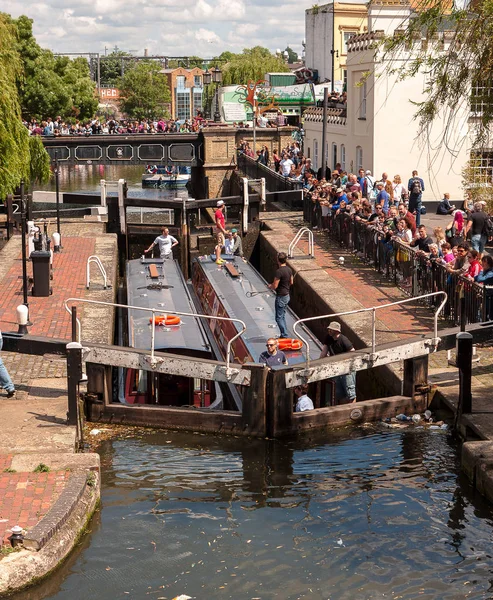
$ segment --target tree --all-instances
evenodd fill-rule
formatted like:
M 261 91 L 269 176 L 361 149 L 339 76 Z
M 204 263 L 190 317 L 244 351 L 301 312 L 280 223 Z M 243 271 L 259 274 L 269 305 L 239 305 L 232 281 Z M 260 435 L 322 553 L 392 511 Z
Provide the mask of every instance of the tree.
M 55 57 L 51 51 L 41 48 L 37 43 L 32 31 L 32 20 L 25 16 L 21 16 L 12 22 L 17 31 L 17 41 L 16 48 L 22 60 L 22 74 L 18 81 L 22 113 L 27 118 L 34 118 L 38 120 L 59 116 L 65 118 L 77 116 L 82 119 L 91 118 L 97 108 L 98 103 L 95 94 L 95 83 L 91 81 L 88 64 L 84 57 L 71 60 L 67 57 Z
M 114 87 L 118 85 L 125 71 L 129 61 L 123 59 L 122 57 L 129 57 L 132 55 L 127 52 L 122 51 L 115 47 L 115 50 L 106 56 L 100 58 L 100 77 L 101 85 L 112 87 Z
M 404 51 L 410 54 L 405 66 L 399 69 L 400 78 L 411 77 L 423 69 L 427 74 L 427 85 L 424 91 L 425 99 L 417 105 L 416 117 L 420 125 L 420 133 L 425 133 L 439 115 L 447 114 L 451 115 L 446 129 L 450 130 L 458 108 L 470 106 L 471 100 L 478 109 L 472 122 L 473 147 L 482 148 L 488 140 L 490 127 L 493 120 L 493 108 L 491 83 L 493 79 L 493 3 L 489 0 L 477 0 L 463 9 L 450 1 L 430 0 L 420 0 L 393 36 L 384 39 L 383 46 L 387 59 L 399 58 Z M 447 133 L 445 129 L 443 139 L 446 142 Z
M 17 84 L 22 76 L 22 63 L 16 48 L 16 28 L 12 25 L 9 15 L 0 12 L 0 199 L 16 190 L 22 178 L 29 182 L 30 173 L 29 168 L 29 137 L 27 129 L 22 123 Z
M 298 54 L 288 46 L 287 46 L 285 50 L 283 51 L 288 53 L 288 63 L 291 64 L 296 63 L 298 60 Z
M 223 67 L 223 85 L 247 84 L 250 81 L 257 81 L 265 79 L 265 73 L 274 72 L 289 72 L 289 69 L 282 59 L 273 54 L 266 48 L 259 46 L 248 49 L 244 49 L 242 53 L 234 55 Z
M 129 117 L 137 119 L 159 117 L 168 114 L 168 106 L 171 98 L 166 79 L 164 75 L 160 73 L 161 67 L 153 62 L 144 62 L 142 61 L 126 71 L 119 85 L 120 91 L 120 104 L 122 111 L 126 113 Z
M 50 179 L 52 173 L 50 166 L 50 157 L 45 148 L 40 136 L 29 136 L 29 151 L 30 155 L 29 164 L 29 180 L 31 184 L 37 183 L 42 184 L 47 183 Z

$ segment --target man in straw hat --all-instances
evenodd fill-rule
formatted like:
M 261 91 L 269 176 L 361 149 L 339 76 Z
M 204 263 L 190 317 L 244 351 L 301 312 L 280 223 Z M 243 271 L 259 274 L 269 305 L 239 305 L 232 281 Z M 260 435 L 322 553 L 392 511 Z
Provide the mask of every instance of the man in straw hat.
M 341 333 L 341 326 L 339 322 L 333 321 L 329 323 L 327 336 L 325 338 L 323 347 L 321 352 L 320 357 L 333 356 L 344 353 L 354 351 L 354 347 L 350 340 Z M 349 402 L 356 402 L 356 380 L 355 371 L 348 374 L 338 376 L 335 378 L 336 388 L 336 398 L 347 398 Z

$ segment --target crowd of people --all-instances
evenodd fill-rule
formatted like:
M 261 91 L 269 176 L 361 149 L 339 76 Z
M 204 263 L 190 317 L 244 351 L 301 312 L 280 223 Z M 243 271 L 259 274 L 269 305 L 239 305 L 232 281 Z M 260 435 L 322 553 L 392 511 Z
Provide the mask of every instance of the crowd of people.
M 106 120 L 97 118 L 86 121 L 75 120 L 72 124 L 59 116 L 54 119 L 48 118 L 42 121 L 33 120 L 24 122 L 31 135 L 50 136 L 78 136 L 132 134 L 184 133 L 194 133 L 199 131 L 206 122 L 200 112 L 196 118 L 183 120 L 167 119 L 149 119 L 135 120 L 111 118 Z

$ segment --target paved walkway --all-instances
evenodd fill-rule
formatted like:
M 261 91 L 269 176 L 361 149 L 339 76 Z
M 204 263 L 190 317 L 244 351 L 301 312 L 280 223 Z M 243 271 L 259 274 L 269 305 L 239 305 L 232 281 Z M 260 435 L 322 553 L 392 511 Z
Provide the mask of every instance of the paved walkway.
M 16 386 L 16 397 L 10 401 L 0 389 L 0 545 L 7 544 L 12 525 L 20 525 L 28 533 L 54 521 L 54 514 L 62 514 L 64 497 L 74 493 L 72 487 L 81 483 L 73 474 L 86 471 L 96 463 L 94 455 L 75 454 L 76 428 L 66 424 L 67 404 L 66 359 L 55 355 L 33 356 L 2 351 L 2 358 Z M 114 289 L 104 290 L 101 275 L 93 270 L 91 290 L 86 290 L 86 263 L 89 256 L 95 254 L 99 256 L 106 268 L 111 282 L 116 283 L 116 236 L 104 234 L 104 224 L 80 222 L 63 224 L 63 252 L 54 255 L 53 295 L 45 298 L 28 297 L 32 325 L 29 329 L 29 334 L 71 341 L 71 319 L 64 307 L 64 300 L 72 296 L 107 301 L 113 301 Z M 22 282 L 21 237 L 17 235 L 0 249 L 0 329 L 4 332 L 17 331 L 15 307 L 23 302 Z M 92 310 L 78 306 L 82 318 L 83 340 L 109 343 L 113 330 L 113 312 L 98 313 L 97 323 Z M 3 572 L 12 554 L 6 563 L 0 554 L 0 580 L 4 583 Z M 68 513 L 72 510 L 73 501 L 67 499 Z M 45 527 L 46 540 L 50 538 L 50 527 Z M 46 472 L 35 472 L 39 464 L 48 465 L 37 470 Z M 28 274 L 31 275 L 32 264 L 28 263 Z M 92 461 L 89 467 L 87 462 L 90 457 Z

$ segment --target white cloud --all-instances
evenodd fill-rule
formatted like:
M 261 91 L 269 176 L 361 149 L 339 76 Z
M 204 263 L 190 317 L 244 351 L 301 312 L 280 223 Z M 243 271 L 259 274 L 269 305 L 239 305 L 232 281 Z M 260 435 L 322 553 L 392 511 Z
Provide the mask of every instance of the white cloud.
M 199 41 L 203 41 L 210 44 L 219 44 L 221 40 L 217 34 L 212 31 L 202 28 L 200 28 L 195 34 L 195 38 Z

